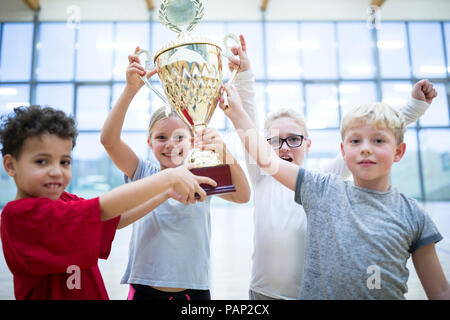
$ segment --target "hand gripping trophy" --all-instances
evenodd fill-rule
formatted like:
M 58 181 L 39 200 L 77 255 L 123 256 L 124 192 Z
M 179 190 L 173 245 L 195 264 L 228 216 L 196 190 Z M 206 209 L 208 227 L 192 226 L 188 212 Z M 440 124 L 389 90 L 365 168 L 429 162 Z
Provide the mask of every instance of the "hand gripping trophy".
M 163 86 L 165 95 L 159 92 L 144 75 L 142 79 L 144 83 L 164 101 L 169 112 L 171 106 L 178 115 L 191 129 L 194 134 L 199 130 L 206 127 L 212 116 L 221 95 L 222 77 L 222 57 L 230 54 L 231 47 L 228 43 L 229 38 L 233 40 L 239 45 L 239 39 L 233 34 L 226 35 L 224 39 L 225 54 L 219 45 L 208 39 L 201 37 L 192 36 L 190 32 L 202 19 L 204 12 L 201 0 L 163 0 L 159 9 L 159 21 L 171 30 L 178 33 L 177 39 L 167 44 L 157 51 L 154 57 L 154 62 L 157 66 L 158 74 Z M 194 146 L 192 153 L 187 161 L 193 164 L 195 168 L 191 170 L 194 174 L 211 177 L 217 182 L 217 186 L 202 185 L 208 195 L 234 192 L 235 188 L 232 183 L 229 165 L 222 163 L 215 152 L 207 150 L 200 150 Z M 145 69 L 149 70 L 152 66 L 150 53 L 146 50 L 140 50 L 137 55 L 146 54 Z M 231 74 L 229 82 L 233 81 L 237 69 Z M 186 29 L 182 31 L 181 26 L 187 25 Z

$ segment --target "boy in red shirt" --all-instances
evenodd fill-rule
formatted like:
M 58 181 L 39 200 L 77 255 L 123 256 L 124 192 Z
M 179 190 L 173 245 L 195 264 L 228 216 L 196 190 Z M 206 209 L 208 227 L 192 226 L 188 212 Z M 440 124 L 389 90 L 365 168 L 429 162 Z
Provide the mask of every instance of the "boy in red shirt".
M 74 120 L 63 113 L 48 107 L 31 106 L 16 108 L 13 114 L 3 120 L 0 126 L 0 142 L 2 146 L 3 164 L 6 171 L 14 180 L 17 187 L 16 199 L 5 206 L 1 215 L 0 233 L 6 262 L 14 277 L 15 299 L 109 299 L 97 264 L 99 258 L 107 259 L 116 229 L 128 225 L 152 210 L 142 210 L 143 207 L 152 208 L 171 196 L 184 204 L 196 202 L 195 193 L 200 196 L 199 201 L 204 201 L 206 194 L 199 184 L 204 183 L 216 186 L 215 182 L 209 178 L 194 176 L 185 166 L 167 170 L 134 183 L 121 186 L 93 199 L 86 200 L 64 191 L 71 179 L 71 152 L 75 144 L 77 133 Z

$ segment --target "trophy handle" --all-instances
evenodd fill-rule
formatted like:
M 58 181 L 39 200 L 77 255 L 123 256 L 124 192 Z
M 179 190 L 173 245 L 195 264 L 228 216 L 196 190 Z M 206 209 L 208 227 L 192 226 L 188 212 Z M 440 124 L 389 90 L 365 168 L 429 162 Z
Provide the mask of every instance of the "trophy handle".
M 222 54 L 226 57 L 235 57 L 231 50 L 232 47 L 238 45 L 236 46 L 240 46 L 240 42 L 238 38 L 235 34 L 229 33 L 231 34 L 228 34 L 224 37 L 223 42 L 225 48 L 225 52 Z M 227 84 L 231 84 L 233 82 L 238 71 L 238 69 L 234 69 L 232 73 L 229 80 L 228 79 Z M 236 43 L 234 45 L 232 44 L 230 45 L 228 40 L 230 39 L 232 40 Z
M 150 89 L 164 102 L 166 110 L 166 115 L 168 115 L 171 111 L 170 105 L 168 100 L 164 94 L 163 94 L 154 87 L 149 80 L 146 75 L 145 75 L 141 77 L 141 78 L 146 86 Z M 149 72 L 152 68 L 151 61 L 152 61 L 150 52 L 148 50 L 142 49 L 135 54 L 139 57 L 141 54 L 145 54 L 146 57 L 145 62 L 144 69 Z

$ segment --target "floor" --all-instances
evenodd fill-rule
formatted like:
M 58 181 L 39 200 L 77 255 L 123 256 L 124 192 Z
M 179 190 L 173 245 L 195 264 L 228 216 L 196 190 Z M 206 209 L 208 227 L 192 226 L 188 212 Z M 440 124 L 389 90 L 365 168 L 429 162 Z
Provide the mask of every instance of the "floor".
M 248 298 L 248 285 L 250 277 L 253 227 L 252 220 L 252 205 L 243 205 L 223 206 L 221 202 L 213 203 L 212 212 L 211 266 L 211 291 L 213 299 L 229 299 L 244 300 Z M 119 284 L 126 266 L 128 253 L 128 244 L 131 231 L 131 227 L 117 231 L 109 259 L 105 261 L 101 259 L 99 264 L 110 298 L 119 300 L 126 299 L 128 291 L 128 286 Z M 448 280 L 450 281 L 450 202 L 444 203 L 428 203 L 424 205 L 443 236 L 443 240 L 436 245 L 438 256 Z M 12 277 L 6 265 L 3 255 L 0 255 L 0 299 L 14 299 Z M 409 292 L 405 296 L 409 299 L 427 299 L 410 259 L 408 265 L 410 276 L 408 283 Z

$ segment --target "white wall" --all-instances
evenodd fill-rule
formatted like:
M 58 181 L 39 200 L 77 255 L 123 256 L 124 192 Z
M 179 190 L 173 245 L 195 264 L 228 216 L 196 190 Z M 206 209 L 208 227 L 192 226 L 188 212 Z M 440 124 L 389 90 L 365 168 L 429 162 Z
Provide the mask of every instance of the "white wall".
M 81 12 L 81 21 L 104 20 L 114 21 L 125 20 L 148 20 L 150 14 L 148 11 L 144 0 L 40 0 L 41 5 L 40 20 L 47 21 L 65 21 L 68 17 L 67 9 L 71 6 L 75 5 L 79 7 Z M 366 20 L 366 9 L 371 0 L 270 0 L 268 8 L 265 14 L 267 20 Z M 382 7 L 381 16 L 382 20 L 450 20 L 450 0 L 387 0 Z M 260 20 L 262 16 L 260 8 L 261 0 L 203 0 L 205 7 L 205 15 L 204 20 Z M 23 21 L 32 20 L 34 13 L 20 0 L 0 0 L 0 21 Z M 154 0 L 155 8 L 159 8 L 160 0 Z M 157 9 L 153 14 L 157 20 Z

